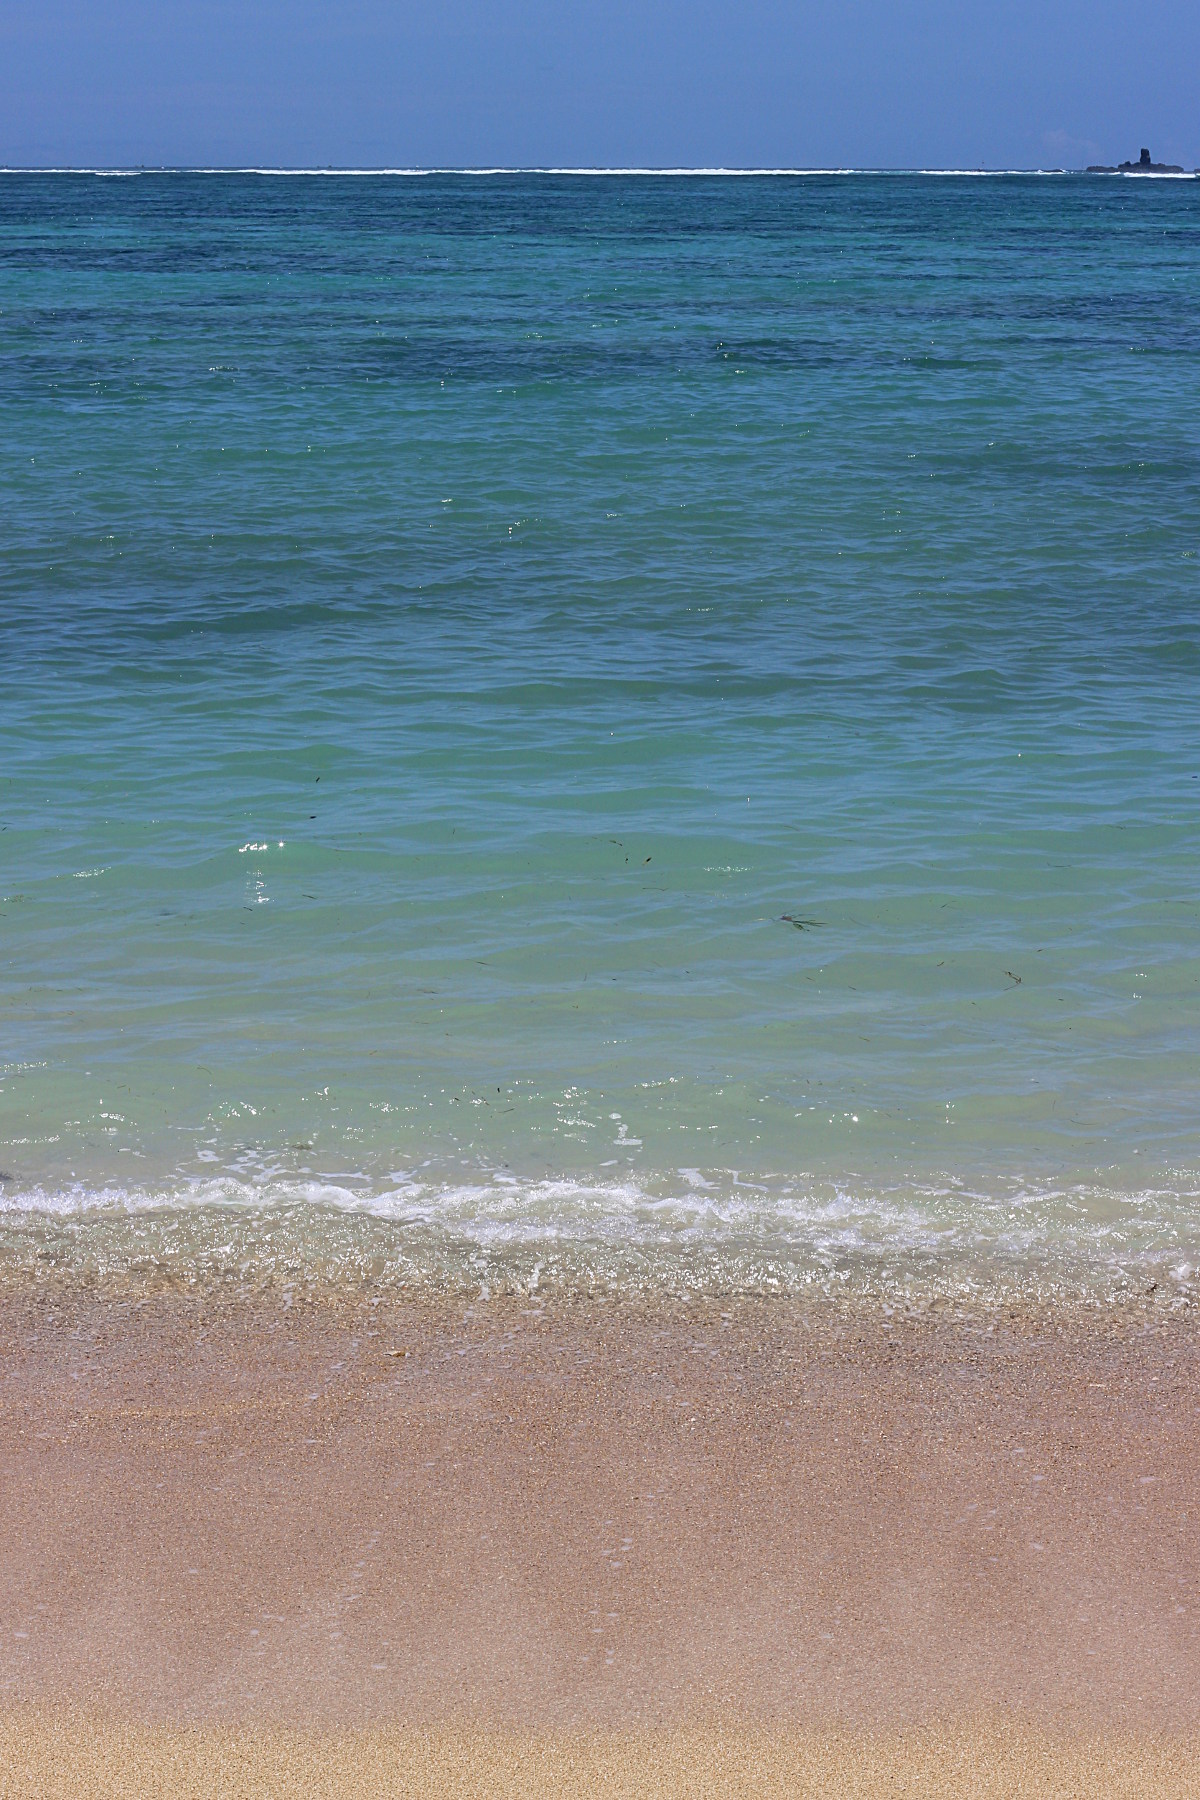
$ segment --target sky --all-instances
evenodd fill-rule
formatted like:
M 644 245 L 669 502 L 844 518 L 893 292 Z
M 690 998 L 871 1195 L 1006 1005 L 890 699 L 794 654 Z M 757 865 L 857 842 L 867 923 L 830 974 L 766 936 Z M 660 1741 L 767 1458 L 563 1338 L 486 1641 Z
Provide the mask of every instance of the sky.
M 1040 167 L 1120 160 L 1148 144 L 1157 159 L 1200 165 L 1200 5 L 1192 0 L 804 0 L 323 0 L 0 0 L 0 162 L 12 166 L 675 166 Z

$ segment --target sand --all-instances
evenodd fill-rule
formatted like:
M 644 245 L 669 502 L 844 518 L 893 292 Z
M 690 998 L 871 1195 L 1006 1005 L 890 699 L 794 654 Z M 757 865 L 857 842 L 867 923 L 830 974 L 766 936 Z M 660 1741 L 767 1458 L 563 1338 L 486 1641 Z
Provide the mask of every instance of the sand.
M 1200 1330 L 1165 1313 L 1068 1310 L 907 1319 L 874 1307 L 491 1302 L 430 1304 L 387 1293 L 307 1299 L 97 1293 L 53 1280 L 0 1287 L 0 1792 L 23 1793 L 1096 1793 L 1200 1793 Z
M 776 1732 L 732 1727 L 638 1733 L 570 1734 L 371 1730 L 356 1733 L 168 1728 L 21 1712 L 0 1717 L 0 1794 L 17 1796 L 131 1795 L 186 1800 L 193 1796 L 268 1797 L 310 1794 L 439 1800 L 457 1794 L 482 1797 L 604 1795 L 623 1800 L 654 1796 L 706 1797 L 845 1796 L 971 1796 L 973 1800 L 1011 1800 L 1015 1796 L 1149 1796 L 1168 1800 L 1200 1793 L 1200 1755 L 1194 1745 L 1137 1734 L 1054 1735 L 1008 1725 L 958 1721 L 901 1733 Z

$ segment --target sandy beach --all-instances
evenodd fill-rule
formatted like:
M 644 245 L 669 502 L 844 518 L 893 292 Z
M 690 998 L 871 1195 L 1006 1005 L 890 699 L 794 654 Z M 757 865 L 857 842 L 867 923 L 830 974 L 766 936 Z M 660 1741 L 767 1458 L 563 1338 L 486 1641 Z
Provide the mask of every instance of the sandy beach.
M 1113 20 L 1088 122 L 1073 19 L 956 8 L 952 30 L 913 13 L 680 8 L 309 8 L 89 6 L 21 9 L 1 154 L 0 720 L 0 1796 L 256 1796 L 1200 1795 L 1200 1110 L 1198 1106 L 1200 187 L 1074 174 L 1137 154 L 1121 80 L 1156 96 L 1148 162 L 1194 165 L 1188 58 L 1154 17 Z
M 246 1800 L 298 1794 L 427 1797 L 462 1794 L 476 1797 L 610 1795 L 622 1800 L 654 1796 L 848 1796 L 1055 1796 L 1192 1796 L 1200 1789 L 1200 1759 L 1193 1744 L 1146 1734 L 1049 1734 L 983 1721 L 957 1721 L 902 1733 L 803 1732 L 739 1727 L 594 1734 L 369 1730 L 352 1733 L 152 1727 L 25 1712 L 0 1720 L 0 1793 L 27 1795 L 237 1796 Z
M 1200 1336 L 1187 1320 L 1153 1310 L 902 1317 L 876 1306 L 491 1301 L 431 1304 L 392 1294 L 226 1300 L 23 1281 L 6 1286 L 0 1306 L 2 1792 L 61 1793 L 919 1792 L 1200 1792 L 1200 1660 L 1195 1523 L 1200 1502 Z

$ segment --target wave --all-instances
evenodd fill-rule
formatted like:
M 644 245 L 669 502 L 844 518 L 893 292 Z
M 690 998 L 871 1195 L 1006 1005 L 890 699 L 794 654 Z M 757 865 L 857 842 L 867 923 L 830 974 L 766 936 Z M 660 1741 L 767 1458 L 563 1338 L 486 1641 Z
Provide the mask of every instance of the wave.
M 1124 1192 L 1089 1184 L 1009 1182 L 983 1192 L 953 1181 L 869 1187 L 680 1170 L 654 1181 L 551 1178 L 523 1181 L 499 1172 L 454 1182 L 402 1175 L 383 1185 L 367 1185 L 352 1174 L 331 1178 L 196 1176 L 155 1185 L 9 1189 L 0 1203 L 0 1268 L 29 1267 L 103 1276 L 149 1276 L 188 1286 L 347 1281 L 478 1291 L 601 1288 L 630 1292 L 745 1293 L 885 1291 L 897 1296 L 1077 1295 L 1111 1299 L 1152 1286 L 1189 1301 L 1200 1273 L 1200 1235 L 1195 1224 L 1200 1185 L 1190 1174 L 1171 1187 Z

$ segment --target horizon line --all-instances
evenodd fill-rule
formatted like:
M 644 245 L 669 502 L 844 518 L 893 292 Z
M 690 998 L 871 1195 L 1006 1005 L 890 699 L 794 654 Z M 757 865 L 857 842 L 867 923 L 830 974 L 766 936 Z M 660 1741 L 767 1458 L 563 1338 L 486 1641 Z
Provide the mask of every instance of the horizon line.
M 828 166 L 693 166 L 434 165 L 424 166 L 307 165 L 115 164 L 85 165 L 0 165 L 0 175 L 89 175 L 99 177 L 134 177 L 144 175 L 252 175 L 266 177 L 361 177 L 424 178 L 440 176 L 484 177 L 523 176 L 682 178 L 905 176 L 961 178 L 1020 176 L 1047 177 L 1092 174 L 1087 167 L 1045 166 L 1014 167 Z M 1137 173 L 1138 180 L 1194 180 L 1200 171 L 1183 169 L 1177 173 Z M 1095 172 L 1123 176 L 1137 171 L 1106 168 Z

